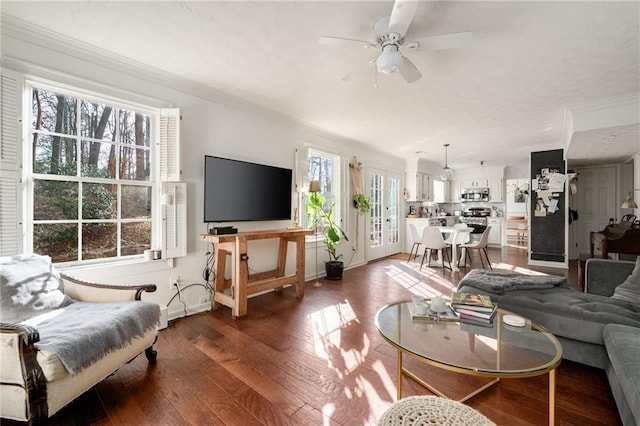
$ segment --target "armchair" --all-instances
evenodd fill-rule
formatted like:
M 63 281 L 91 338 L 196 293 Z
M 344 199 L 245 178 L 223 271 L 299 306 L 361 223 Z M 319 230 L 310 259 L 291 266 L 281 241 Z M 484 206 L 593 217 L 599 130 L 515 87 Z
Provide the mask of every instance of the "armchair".
M 22 255 L 9 258 L 0 258 L 0 302 L 2 306 L 0 332 L 0 418 L 33 423 L 41 423 L 86 391 L 125 364 L 144 352 L 150 363 L 155 363 L 157 353 L 152 349 L 156 338 L 160 312 L 158 304 L 141 301 L 142 293 L 156 291 L 155 284 L 130 286 L 108 285 L 89 282 L 58 273 L 47 256 Z

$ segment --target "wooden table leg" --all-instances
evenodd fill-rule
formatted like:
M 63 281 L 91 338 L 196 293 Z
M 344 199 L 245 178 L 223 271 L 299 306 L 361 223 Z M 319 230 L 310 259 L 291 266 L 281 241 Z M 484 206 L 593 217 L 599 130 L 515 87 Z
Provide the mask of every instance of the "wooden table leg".
M 226 261 L 227 251 L 216 246 L 215 259 L 215 267 L 214 292 L 216 293 L 223 294 L 225 289 L 225 281 Z M 213 309 L 219 308 L 222 304 L 214 300 Z
M 242 238 L 237 238 L 236 245 L 236 254 L 235 258 L 236 262 L 235 268 L 236 274 L 234 282 L 235 290 L 234 294 L 236 309 L 235 316 L 241 316 L 246 315 L 247 311 L 247 300 L 248 294 L 247 290 L 248 282 L 248 266 L 247 243 L 246 239 Z
M 305 242 L 306 240 L 304 235 L 296 237 L 295 241 L 296 245 L 296 273 L 297 277 L 296 290 L 296 297 L 300 298 L 304 296 L 305 272 L 305 251 L 306 253 Z

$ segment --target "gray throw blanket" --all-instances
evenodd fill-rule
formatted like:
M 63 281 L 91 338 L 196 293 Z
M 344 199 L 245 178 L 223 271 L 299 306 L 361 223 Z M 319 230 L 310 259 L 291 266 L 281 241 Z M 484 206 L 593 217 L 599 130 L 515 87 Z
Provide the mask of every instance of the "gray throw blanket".
M 41 340 L 35 344 L 37 349 L 45 349 L 56 354 L 71 375 L 75 375 L 110 353 L 127 345 L 136 337 L 141 337 L 147 331 L 159 323 L 160 307 L 154 303 L 138 301 L 112 303 L 96 303 L 76 302 L 54 311 L 23 321 L 23 323 L 34 327 L 38 330 Z
M 458 284 L 458 288 L 465 286 L 471 286 L 490 293 L 501 294 L 505 292 L 517 290 L 545 289 L 552 288 L 556 286 L 567 287 L 567 277 L 551 276 L 527 275 L 516 273 L 510 273 L 494 272 L 481 269 L 474 269 L 467 274 Z

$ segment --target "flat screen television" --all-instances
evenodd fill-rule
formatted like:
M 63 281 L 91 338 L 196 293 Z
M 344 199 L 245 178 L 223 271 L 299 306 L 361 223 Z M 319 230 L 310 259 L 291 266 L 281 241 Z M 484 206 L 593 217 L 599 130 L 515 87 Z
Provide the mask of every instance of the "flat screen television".
M 290 220 L 292 204 L 292 169 L 276 167 L 206 155 L 204 163 L 204 222 L 268 221 L 273 220 Z

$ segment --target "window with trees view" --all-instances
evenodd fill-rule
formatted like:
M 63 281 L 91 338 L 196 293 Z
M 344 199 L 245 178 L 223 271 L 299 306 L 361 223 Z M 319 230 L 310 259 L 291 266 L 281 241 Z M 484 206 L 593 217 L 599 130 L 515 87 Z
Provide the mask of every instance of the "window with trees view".
M 307 159 L 307 182 L 318 181 L 320 185 L 320 193 L 324 198 L 324 207 L 327 208 L 332 204 L 336 204 L 334 211 L 334 219 L 339 223 L 340 209 L 337 205 L 339 202 L 339 157 L 335 155 L 320 151 L 309 149 Z M 308 217 L 306 223 L 310 223 Z
M 54 262 L 84 261 L 94 259 L 115 258 L 139 254 L 151 247 L 152 229 L 152 166 L 151 131 L 155 118 L 151 115 L 92 99 L 84 99 L 41 88 L 31 87 L 31 116 L 30 123 L 32 171 L 31 206 L 32 243 L 34 252 L 51 256 Z

